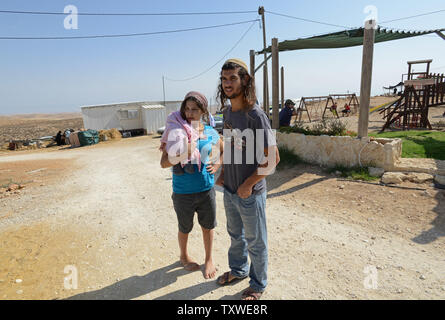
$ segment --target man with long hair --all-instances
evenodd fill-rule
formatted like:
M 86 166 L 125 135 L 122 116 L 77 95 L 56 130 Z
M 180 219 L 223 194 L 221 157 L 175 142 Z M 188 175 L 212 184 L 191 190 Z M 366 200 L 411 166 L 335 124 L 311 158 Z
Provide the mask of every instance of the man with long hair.
M 278 149 L 276 147 L 276 141 L 267 116 L 257 103 L 254 80 L 248 71 L 246 64 L 238 59 L 228 59 L 222 67 L 218 92 L 218 97 L 223 108 L 224 124 L 224 154 L 222 171 L 215 184 L 224 187 L 224 202 L 227 220 L 227 230 L 231 238 L 231 245 L 228 252 L 228 257 L 230 270 L 219 277 L 217 281 L 221 286 L 246 277 L 250 277 L 249 288 L 242 293 L 242 300 L 258 300 L 266 288 L 267 280 L 268 253 L 266 219 L 265 211 L 267 191 L 265 177 L 273 172 L 279 161 Z M 249 269 L 248 258 L 250 256 L 251 264 Z M 230 99 L 230 105 L 226 106 L 226 101 Z

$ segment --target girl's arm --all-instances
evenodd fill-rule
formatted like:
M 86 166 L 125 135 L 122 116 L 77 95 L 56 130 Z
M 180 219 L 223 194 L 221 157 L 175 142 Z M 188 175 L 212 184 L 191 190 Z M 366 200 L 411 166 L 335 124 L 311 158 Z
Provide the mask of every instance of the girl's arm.
M 215 174 L 222 165 L 223 161 L 224 144 L 222 139 L 220 137 L 218 145 L 219 151 L 219 158 L 217 162 L 215 163 L 212 162 L 208 164 L 206 168 L 209 173 L 211 174 Z M 223 172 L 223 170 L 221 170 L 221 175 Z

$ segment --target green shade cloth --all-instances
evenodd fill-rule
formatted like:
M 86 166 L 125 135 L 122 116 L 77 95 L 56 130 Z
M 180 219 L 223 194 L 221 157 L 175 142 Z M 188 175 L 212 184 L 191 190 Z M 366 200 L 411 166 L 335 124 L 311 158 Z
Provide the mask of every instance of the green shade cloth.
M 307 49 L 325 49 L 350 47 L 363 45 L 364 28 L 347 30 L 303 39 L 289 40 L 279 42 L 279 51 L 287 51 Z M 398 31 L 377 27 L 375 34 L 375 43 L 396 40 L 413 37 L 439 32 L 444 31 L 445 29 L 441 29 L 424 31 L 411 31 L 413 32 Z M 266 48 L 266 52 L 271 52 L 271 47 Z M 258 54 L 265 53 L 262 49 Z

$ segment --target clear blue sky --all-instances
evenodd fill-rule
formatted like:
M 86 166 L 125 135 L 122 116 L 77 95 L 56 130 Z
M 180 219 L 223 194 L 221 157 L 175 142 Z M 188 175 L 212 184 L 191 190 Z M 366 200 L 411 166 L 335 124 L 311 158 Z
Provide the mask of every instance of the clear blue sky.
M 80 106 L 131 101 L 163 100 L 162 76 L 178 79 L 190 77 L 200 73 L 222 58 L 248 28 L 248 23 L 229 27 L 181 33 L 125 38 L 72 40 L 0 40 L 0 114 L 63 112 L 80 111 Z M 42 0 L 38 1 L 1 0 L 0 10 L 45 11 L 63 12 L 65 5 L 75 5 L 80 12 L 151 12 L 155 13 L 180 12 L 237 11 L 257 10 L 260 5 L 271 11 L 334 24 L 355 27 L 362 26 L 367 15 L 363 11 L 367 5 L 374 5 L 378 10 L 378 21 L 390 20 L 437 10 L 445 9 L 444 0 L 367 1 L 316 1 L 253 1 L 204 1 L 141 1 Z M 79 16 L 78 30 L 64 30 L 64 16 L 52 16 L 0 14 L 0 36 L 72 36 L 150 32 L 215 25 L 257 19 L 258 14 L 247 14 L 202 16 L 118 17 Z M 349 91 L 359 94 L 362 51 L 361 47 L 340 49 L 292 51 L 280 53 L 280 66 L 285 66 L 285 92 L 287 97 L 296 98 L 303 96 L 324 95 Z M 445 72 L 445 41 L 433 34 L 404 40 L 375 44 L 372 94 L 382 94 L 382 86 L 397 84 L 407 69 L 406 61 L 433 58 L 433 72 Z M 282 41 L 327 32 L 340 31 L 340 28 L 289 19 L 265 13 L 268 44 L 273 36 Z M 205 74 L 193 80 L 185 82 L 166 81 L 166 100 L 181 100 L 189 90 L 198 90 L 214 101 L 221 63 Z M 436 14 L 390 23 L 384 26 L 414 30 L 445 28 L 445 11 Z M 229 56 L 249 61 L 249 49 L 262 49 L 262 32 L 257 22 Z M 262 74 L 258 73 L 258 97 L 262 99 Z

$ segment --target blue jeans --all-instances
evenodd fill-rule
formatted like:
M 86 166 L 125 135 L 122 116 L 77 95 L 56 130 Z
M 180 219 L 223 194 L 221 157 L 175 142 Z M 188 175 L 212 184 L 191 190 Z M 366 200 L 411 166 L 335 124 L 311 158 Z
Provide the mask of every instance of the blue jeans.
M 246 277 L 248 274 L 250 278 L 250 287 L 257 292 L 262 292 L 266 289 L 267 281 L 268 251 L 265 209 L 267 191 L 260 194 L 254 194 L 245 199 L 240 198 L 237 194 L 233 194 L 224 189 L 224 202 L 227 221 L 227 230 L 231 238 L 231 244 L 228 254 L 229 265 L 232 275 L 238 277 Z M 248 257 L 250 257 L 251 263 L 249 272 Z

